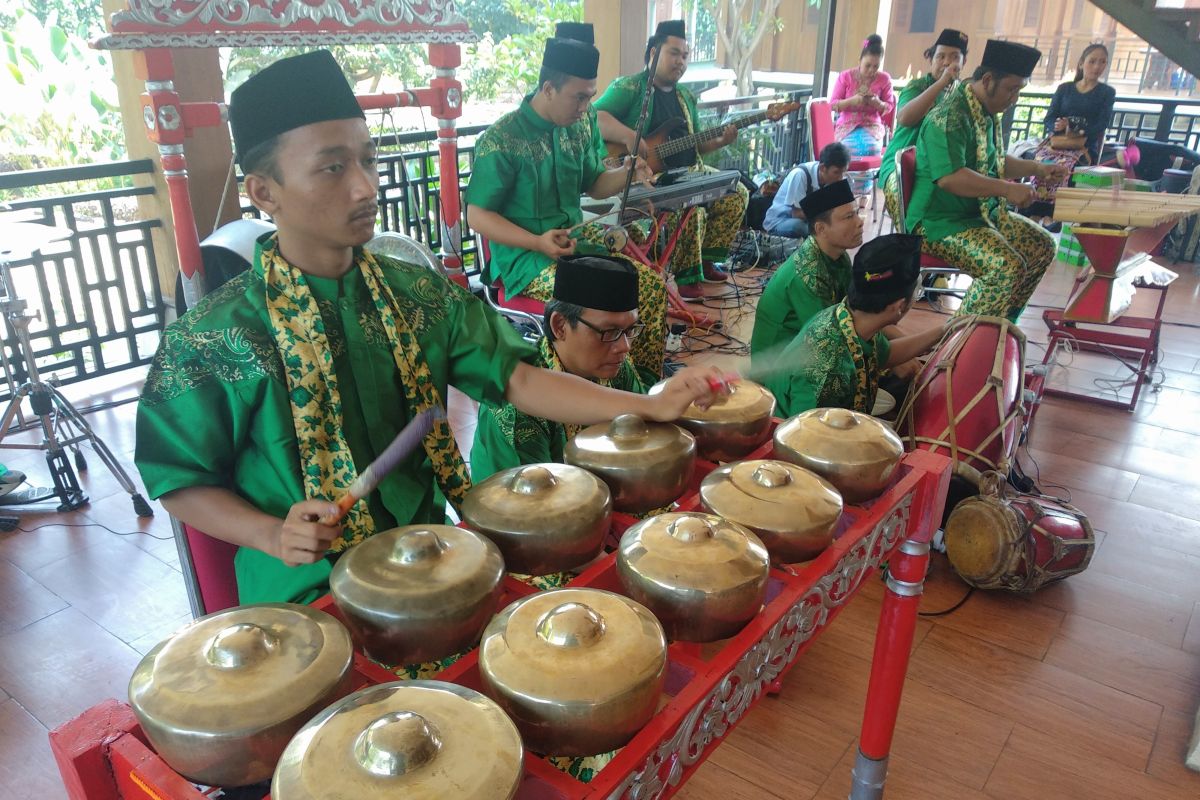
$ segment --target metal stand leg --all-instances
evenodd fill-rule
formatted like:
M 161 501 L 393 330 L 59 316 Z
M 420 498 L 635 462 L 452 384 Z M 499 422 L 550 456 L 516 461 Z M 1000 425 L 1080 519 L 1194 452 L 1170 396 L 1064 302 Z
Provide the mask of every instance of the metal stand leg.
M 916 625 L 918 608 L 929 558 L 929 543 L 909 538 L 902 544 L 888 565 L 887 589 L 883 602 L 876 639 L 859 747 L 849 796 L 851 800 L 880 800 L 883 796 L 890 746 L 894 731 Z
M 61 502 L 58 508 L 60 512 L 72 511 L 88 503 L 89 499 L 80 486 L 65 452 L 66 447 L 71 447 L 82 470 L 87 466 L 78 450 L 78 445 L 83 442 L 89 443 L 131 498 L 135 512 L 139 517 L 152 516 L 153 511 L 106 445 L 97 437 L 88 424 L 69 401 L 52 384 L 41 381 L 29 335 L 29 322 L 38 316 L 26 312 L 26 304 L 16 296 L 8 262 L 0 258 L 0 271 L 5 291 L 5 298 L 0 305 L 17 340 L 17 349 L 29 379 L 16 390 L 0 423 L 0 449 L 31 449 L 44 450 L 56 493 Z M 30 398 L 31 408 L 40 423 L 43 436 L 39 444 L 3 444 L 14 418 L 19 415 L 22 401 L 27 394 Z

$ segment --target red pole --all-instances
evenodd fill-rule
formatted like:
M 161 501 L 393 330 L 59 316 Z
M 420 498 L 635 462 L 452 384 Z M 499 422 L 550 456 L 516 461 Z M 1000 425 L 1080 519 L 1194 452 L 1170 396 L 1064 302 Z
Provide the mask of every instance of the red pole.
M 158 145 L 162 169 L 168 190 L 185 302 L 190 309 L 203 294 L 203 268 L 190 194 L 184 145 L 188 129 L 184 106 L 175 90 L 173 82 L 173 58 L 169 49 L 140 50 L 139 72 L 146 84 L 146 92 L 142 94 L 143 118 L 149 139 Z M 212 117 L 211 110 L 199 106 L 192 113 L 199 116 Z
M 462 100 L 462 87 L 455 77 L 455 68 L 461 64 L 461 53 L 458 44 L 430 44 L 429 49 L 429 62 L 435 69 L 435 76 L 429 87 L 437 94 L 431 105 L 432 114 L 438 121 L 438 138 L 441 221 L 440 237 L 442 245 L 441 258 L 452 280 L 465 288 L 468 284 L 464 271 L 461 252 L 462 232 L 456 121 L 461 116 Z
M 910 538 L 903 542 L 888 564 L 887 586 L 879 621 L 857 758 L 853 773 L 850 800 L 876 800 L 882 798 L 889 754 L 908 665 L 929 556 L 929 542 Z

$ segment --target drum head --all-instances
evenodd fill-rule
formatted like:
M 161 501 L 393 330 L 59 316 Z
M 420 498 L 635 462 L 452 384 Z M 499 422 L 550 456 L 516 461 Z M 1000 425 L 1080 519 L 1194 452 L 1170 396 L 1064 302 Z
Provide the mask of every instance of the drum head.
M 1017 522 L 1010 508 L 989 498 L 969 498 L 958 505 L 951 514 L 945 526 L 945 539 L 948 557 L 956 572 L 968 583 L 983 588 L 996 588 L 1003 585 L 1002 579 L 1014 573 L 1020 564 L 1023 554 Z

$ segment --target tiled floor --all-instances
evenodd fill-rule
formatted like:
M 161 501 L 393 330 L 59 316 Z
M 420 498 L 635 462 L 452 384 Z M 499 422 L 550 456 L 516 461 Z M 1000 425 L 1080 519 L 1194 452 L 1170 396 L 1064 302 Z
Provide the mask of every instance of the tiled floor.
M 1200 797 L 1200 776 L 1181 766 L 1200 692 L 1200 303 L 1200 283 L 1188 267 L 1169 295 L 1162 391 L 1147 394 L 1134 414 L 1066 400 L 1048 399 L 1039 414 L 1024 463 L 1039 466 L 1043 483 L 1062 485 L 1098 529 L 1099 545 L 1090 570 L 1029 597 L 978 592 L 953 615 L 921 619 L 891 764 L 888 795 L 892 800 L 1191 798 Z M 115 481 L 95 456 L 82 480 L 93 502 L 77 513 L 22 514 L 22 531 L 0 533 L 0 799 L 54 798 L 64 795 L 47 745 L 46 732 L 103 698 L 121 697 L 139 656 L 190 617 L 166 515 L 140 522 Z M 762 703 L 690 782 L 681 796 L 692 798 L 843 798 L 848 790 L 882 589 L 872 581 L 792 673 L 781 696 Z M 1062 353 L 1051 380 L 1098 392 L 1094 378 L 1123 378 L 1124 369 L 1104 356 Z M 132 462 L 134 405 L 128 403 L 88 417 L 124 464 Z M 945 609 L 960 598 L 964 588 L 938 556 L 922 606 L 929 610 Z M 1056 265 L 1043 283 L 1034 303 L 1061 306 L 1075 271 Z M 40 453 L 10 450 L 0 458 L 41 486 L 49 481 Z M 85 404 L 136 395 L 137 384 L 71 388 L 67 395 Z M 1028 361 L 1041 361 L 1046 334 L 1036 307 L 1022 321 L 1029 338 Z M 451 401 L 451 416 L 467 444 L 474 418 L 461 394 Z M 915 329 L 936 321 L 929 312 L 917 311 L 904 324 Z M 748 338 L 751 317 L 746 314 L 733 331 Z M 96 527 L 67 527 L 100 522 L 124 536 Z

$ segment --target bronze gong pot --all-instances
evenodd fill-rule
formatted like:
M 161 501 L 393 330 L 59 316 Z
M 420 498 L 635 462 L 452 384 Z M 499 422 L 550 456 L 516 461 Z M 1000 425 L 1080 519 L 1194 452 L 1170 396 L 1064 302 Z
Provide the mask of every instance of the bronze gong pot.
M 775 397 L 763 385 L 747 380 L 739 380 L 730 384 L 728 393 L 719 395 L 708 409 L 700 409 L 692 404 L 675 423 L 694 434 L 700 457 L 715 462 L 728 462 L 744 457 L 770 438 L 770 424 L 776 405 Z M 664 380 L 652 387 L 648 393 L 653 394 L 660 392 L 665 384 Z
M 140 661 L 129 683 L 129 701 L 147 738 L 164 761 L 187 779 L 204 785 L 233 787 L 254 784 L 268 779 L 289 740 L 308 720 L 350 689 L 353 649 L 350 634 L 335 617 L 299 604 L 270 603 L 238 607 L 201 617 L 155 647 Z
M 649 608 L 661 622 L 669 640 L 708 642 L 727 638 L 740 631 L 759 611 L 766 593 L 770 562 L 767 550 L 758 537 L 744 527 L 714 515 L 697 512 L 670 512 L 644 520 L 629 528 L 622 537 L 616 561 L 619 580 L 631 598 Z
M 830 483 L 809 471 L 786 462 L 775 460 L 753 460 L 724 465 L 706 476 L 700 487 L 700 498 L 704 507 L 727 520 L 743 525 L 759 536 L 775 562 L 792 563 L 814 558 L 830 545 L 843 508 L 841 495 Z
M 898 435 L 887 425 L 871 416 L 843 408 L 820 408 L 803 412 L 778 426 L 774 435 L 775 457 L 801 466 L 823 477 L 839 490 L 846 503 L 858 504 L 879 496 L 891 482 L 903 454 L 903 444 Z
M 498 605 L 505 566 L 497 546 L 476 532 L 446 525 L 409 525 L 380 533 L 347 550 L 334 566 L 330 578 L 331 595 L 355 638 L 372 658 L 393 666 L 438 660 L 473 646 Z
M 309 721 L 288 744 L 276 768 L 271 787 L 271 800 L 324 800 L 328 798 L 432 800 L 509 800 L 515 795 L 523 773 L 523 749 L 516 727 L 493 701 L 470 688 L 438 681 L 412 680 L 369 686 L 342 699 Z
M 565 460 L 570 464 L 584 468 L 600 477 L 611 489 L 615 510 L 636 514 L 663 507 L 675 501 L 686 489 L 696 458 L 696 443 L 693 435 L 671 423 L 648 422 L 635 415 L 627 414 L 616 417 L 612 422 L 584 428 L 568 442 L 564 452 Z
M 666 676 L 666 641 L 661 623 L 643 606 L 626 597 L 602 590 L 569 588 L 541 592 L 514 602 L 490 622 L 480 644 L 478 664 L 484 690 L 512 717 L 526 745 L 535 752 L 548 755 L 575 756 L 601 754 L 625 745 L 654 715 Z
M 493 541 L 501 551 L 507 570 L 530 575 L 542 575 L 570 570 L 586 564 L 598 556 L 611 523 L 612 500 L 608 486 L 593 474 L 581 468 L 565 464 L 548 463 L 522 466 L 496 473 L 473 487 L 467 494 L 462 509 L 464 522 Z

